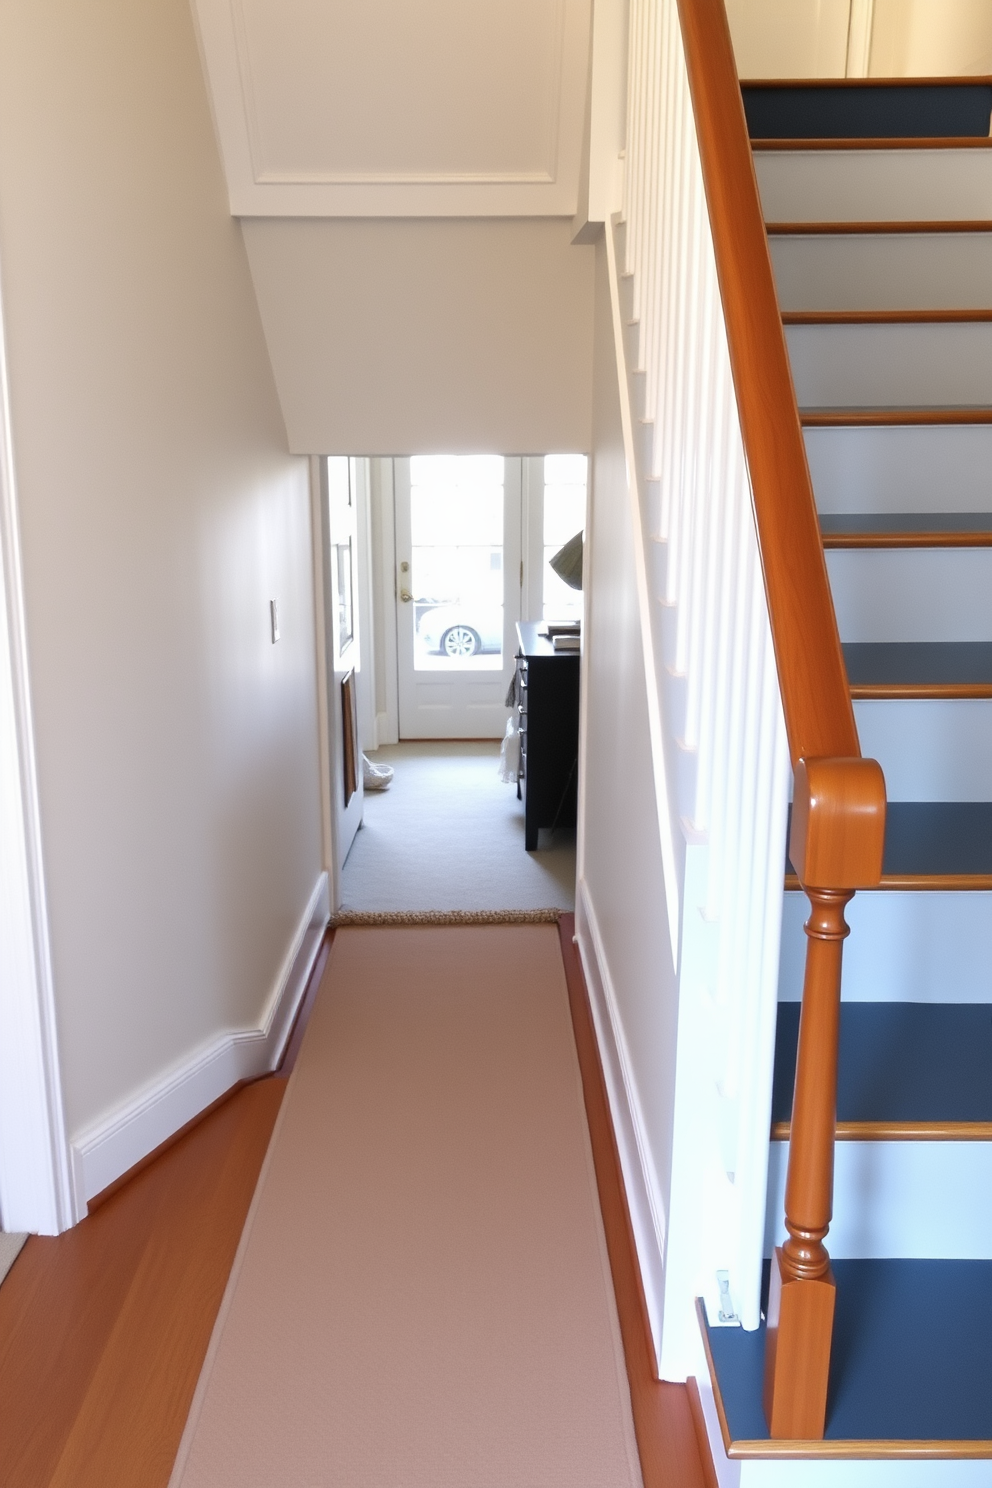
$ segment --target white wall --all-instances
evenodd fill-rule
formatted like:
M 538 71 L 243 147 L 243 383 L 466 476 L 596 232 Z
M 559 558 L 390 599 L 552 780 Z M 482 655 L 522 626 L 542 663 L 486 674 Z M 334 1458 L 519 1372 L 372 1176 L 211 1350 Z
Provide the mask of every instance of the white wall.
M 743 78 L 877 76 L 948 76 L 992 73 L 992 9 L 987 0 L 726 0 L 739 72 Z
M 591 395 L 592 317 L 592 248 L 571 245 L 571 219 L 505 219 L 397 220 L 244 219 L 242 226 L 292 450 L 324 453 L 389 455 L 436 451 L 526 453 L 588 448 Z
M 0 11 L 0 238 L 30 665 L 59 1037 L 69 1131 L 89 1127 L 227 1029 L 258 1026 L 321 872 L 310 513 L 306 464 L 289 454 L 240 231 L 230 218 L 189 8 L 184 0 L 14 0 Z M 270 644 L 268 603 L 280 601 L 282 641 Z
M 606 1068 L 616 1070 L 611 1097 L 648 1303 L 658 1337 L 660 1330 L 663 1288 L 662 1264 L 671 1183 L 678 996 L 668 924 L 653 775 L 631 523 L 605 253 L 602 241 L 597 247 L 594 407 L 585 590 L 582 763 L 578 924 L 591 995 L 608 1013 L 598 1028 Z

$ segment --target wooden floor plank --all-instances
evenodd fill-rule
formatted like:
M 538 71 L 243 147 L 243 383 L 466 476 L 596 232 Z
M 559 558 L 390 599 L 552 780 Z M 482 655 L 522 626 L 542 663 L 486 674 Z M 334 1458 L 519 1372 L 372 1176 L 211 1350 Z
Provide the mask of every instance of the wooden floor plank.
M 0 1291 L 0 1479 L 6 1488 L 117 1488 L 165 1488 L 260 1168 L 287 1082 L 273 1077 L 244 1087 L 71 1231 L 57 1239 L 31 1238 Z
M 581 963 L 574 941 L 574 915 L 563 915 L 559 923 L 561 942 L 595 1168 L 629 1382 L 644 1488 L 711 1488 L 715 1481 L 712 1464 L 702 1457 L 686 1385 L 659 1381 L 656 1377 L 638 1265 L 617 1150 Z

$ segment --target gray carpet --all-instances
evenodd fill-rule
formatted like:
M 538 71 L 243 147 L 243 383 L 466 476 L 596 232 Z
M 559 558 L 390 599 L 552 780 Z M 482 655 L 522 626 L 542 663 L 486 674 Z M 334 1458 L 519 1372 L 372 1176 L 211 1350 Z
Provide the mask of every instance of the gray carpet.
M 524 811 L 514 786 L 502 784 L 497 775 L 498 743 L 431 741 L 383 747 L 369 758 L 393 766 L 396 774 L 388 792 L 366 794 L 364 820 L 344 866 L 342 911 L 521 910 L 574 908 L 575 830 L 541 832 L 539 851 L 527 854 L 524 847 Z
M 28 1238 L 26 1234 L 0 1232 L 0 1284 L 6 1276 Z

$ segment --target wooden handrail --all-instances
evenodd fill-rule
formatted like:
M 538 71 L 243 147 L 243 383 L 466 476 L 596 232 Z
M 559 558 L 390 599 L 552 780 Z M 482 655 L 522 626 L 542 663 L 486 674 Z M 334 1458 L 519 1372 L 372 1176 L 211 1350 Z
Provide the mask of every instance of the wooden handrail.
M 857 888 L 876 886 L 881 878 L 885 812 L 885 782 L 877 762 L 862 758 L 830 587 L 724 0 L 677 0 L 737 404 L 750 479 L 757 535 L 795 784 L 789 855 L 811 904 L 784 1211 L 789 1238 L 773 1257 L 765 1362 L 765 1411 L 773 1438 L 822 1438 L 825 1420 L 835 1289 L 824 1241 L 831 1218 L 842 944 L 848 932 L 843 910 Z

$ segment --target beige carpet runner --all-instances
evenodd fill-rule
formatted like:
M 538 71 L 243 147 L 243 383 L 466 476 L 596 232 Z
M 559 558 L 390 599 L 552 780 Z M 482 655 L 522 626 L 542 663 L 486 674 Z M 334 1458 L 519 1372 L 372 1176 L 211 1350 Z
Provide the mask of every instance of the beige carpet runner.
M 340 929 L 255 1198 L 173 1473 L 172 1488 L 554 1488 L 639 1488 L 640 1477 L 556 929 L 541 925 Z

